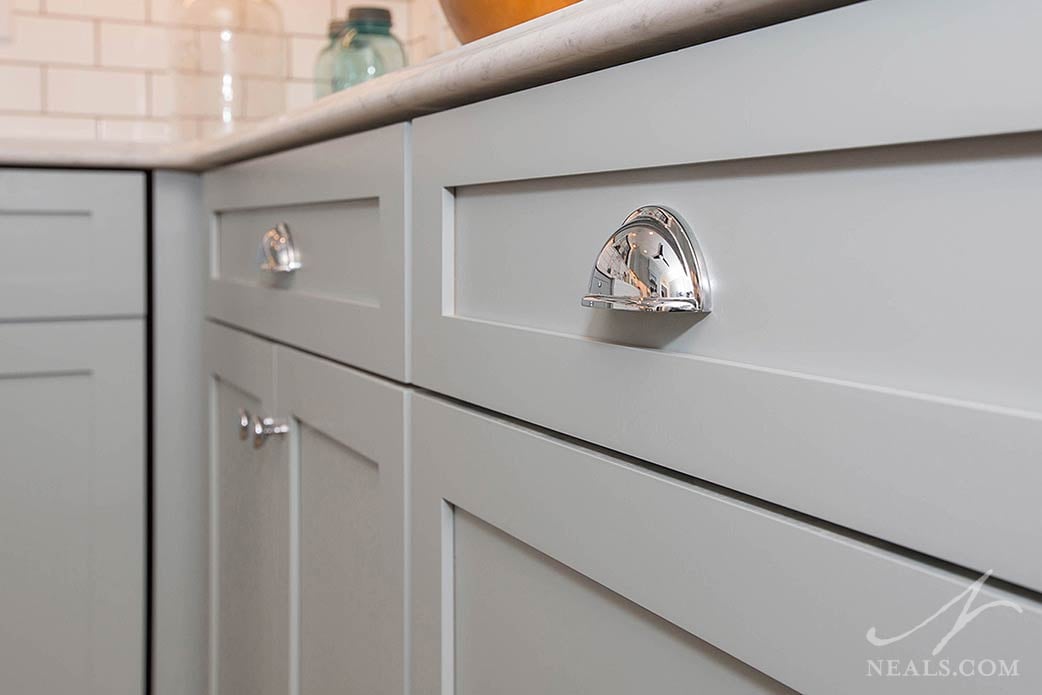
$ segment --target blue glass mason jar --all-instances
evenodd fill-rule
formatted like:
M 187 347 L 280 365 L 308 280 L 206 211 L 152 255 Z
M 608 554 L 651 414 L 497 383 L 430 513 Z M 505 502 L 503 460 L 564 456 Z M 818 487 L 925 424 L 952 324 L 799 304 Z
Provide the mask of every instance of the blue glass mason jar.
M 321 98 L 330 94 L 333 90 L 334 61 L 339 45 L 340 39 L 347 25 L 345 20 L 333 20 L 329 23 L 328 30 L 329 43 L 319 52 L 315 65 L 315 99 Z
M 338 91 L 371 79 L 406 65 L 406 57 L 403 45 L 391 32 L 392 21 L 390 11 L 384 8 L 366 7 L 354 7 L 349 10 L 348 19 L 334 54 L 333 67 L 333 90 Z

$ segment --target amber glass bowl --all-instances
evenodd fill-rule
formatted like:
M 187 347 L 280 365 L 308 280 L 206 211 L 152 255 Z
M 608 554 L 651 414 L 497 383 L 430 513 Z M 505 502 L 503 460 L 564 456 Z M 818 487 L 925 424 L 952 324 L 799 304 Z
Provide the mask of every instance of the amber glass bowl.
M 449 24 L 460 41 L 466 43 L 505 29 L 572 4 L 579 0 L 439 0 Z

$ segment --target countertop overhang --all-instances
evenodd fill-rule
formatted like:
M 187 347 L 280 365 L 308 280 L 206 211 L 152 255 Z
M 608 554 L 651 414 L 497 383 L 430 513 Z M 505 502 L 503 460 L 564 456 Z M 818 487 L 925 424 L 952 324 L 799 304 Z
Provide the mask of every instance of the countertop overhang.
M 211 138 L 167 144 L 122 143 L 102 141 L 0 140 L 0 165 L 184 170 L 200 171 L 289 148 L 370 129 L 702 43 L 848 4 L 855 0 L 586 0 L 580 3 L 325 98 L 309 106 L 232 133 Z

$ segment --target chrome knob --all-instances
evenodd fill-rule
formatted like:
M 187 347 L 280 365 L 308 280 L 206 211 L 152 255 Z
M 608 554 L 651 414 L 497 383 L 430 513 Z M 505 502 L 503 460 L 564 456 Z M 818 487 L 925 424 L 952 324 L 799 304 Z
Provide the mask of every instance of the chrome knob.
M 589 286 L 589 292 L 582 300 L 583 307 L 652 312 L 691 312 L 708 313 L 712 310 L 709 278 L 704 258 L 694 237 L 676 214 L 663 206 L 645 206 L 631 213 L 603 246 L 596 259 Z
M 239 417 L 238 421 L 239 427 L 239 440 L 244 441 L 249 437 L 251 419 L 250 414 L 245 408 L 239 408 Z
M 262 447 L 269 437 L 274 436 L 280 436 L 289 432 L 289 423 L 285 420 L 267 417 L 263 418 L 253 415 L 252 422 L 253 446 L 256 450 Z
M 293 241 L 288 224 L 280 223 L 275 227 L 268 230 L 262 238 L 258 254 L 258 262 L 260 270 L 276 273 L 291 273 L 301 268 L 300 254 Z

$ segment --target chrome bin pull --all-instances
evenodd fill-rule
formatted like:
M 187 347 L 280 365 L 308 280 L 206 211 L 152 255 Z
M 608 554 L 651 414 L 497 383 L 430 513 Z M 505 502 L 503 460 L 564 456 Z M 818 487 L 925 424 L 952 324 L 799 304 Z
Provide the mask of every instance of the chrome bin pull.
M 613 233 L 598 254 L 590 280 L 588 294 L 583 297 L 582 306 L 618 310 L 652 312 L 688 312 L 709 313 L 711 309 L 711 291 L 705 261 L 695 238 L 675 213 L 661 206 L 648 206 L 637 209 L 627 217 L 620 228 Z
M 291 273 L 301 268 L 300 254 L 293 241 L 288 224 L 280 222 L 276 227 L 270 229 L 263 235 L 258 253 L 258 263 L 261 270 L 274 273 Z

